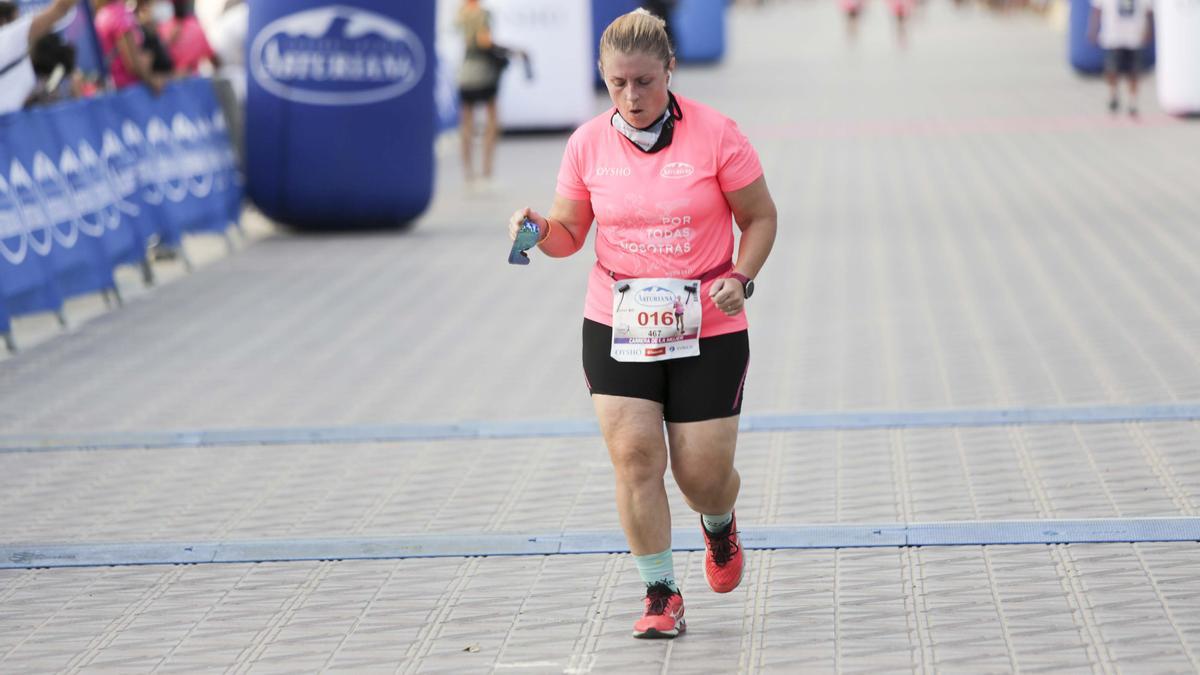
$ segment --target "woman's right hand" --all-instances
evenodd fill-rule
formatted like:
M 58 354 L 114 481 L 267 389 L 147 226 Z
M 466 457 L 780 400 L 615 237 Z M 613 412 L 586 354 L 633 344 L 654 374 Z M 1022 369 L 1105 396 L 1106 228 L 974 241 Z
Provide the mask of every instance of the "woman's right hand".
M 546 222 L 544 218 L 528 207 L 516 211 L 510 219 L 509 226 L 509 232 L 510 240 L 515 240 L 525 218 L 527 217 L 537 225 L 543 237 L 546 230 Z

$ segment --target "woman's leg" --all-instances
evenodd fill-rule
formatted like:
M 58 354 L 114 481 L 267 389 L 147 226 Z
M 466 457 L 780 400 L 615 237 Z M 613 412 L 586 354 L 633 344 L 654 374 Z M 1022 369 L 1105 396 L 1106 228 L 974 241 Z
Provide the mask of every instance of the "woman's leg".
M 721 515 L 732 511 L 740 489 L 740 475 L 734 467 L 739 416 L 687 423 L 667 423 L 670 446 L 669 453 L 672 473 L 688 505 L 696 512 L 705 515 Z
M 673 474 L 690 507 L 701 515 L 706 547 L 705 575 L 710 588 L 719 593 L 729 593 L 740 585 L 745 566 L 733 510 L 740 487 L 740 476 L 733 465 L 738 424 L 738 416 L 697 422 L 668 424 L 670 455 Z
M 491 178 L 493 171 L 494 157 L 498 134 L 498 115 L 497 98 L 491 98 L 486 105 L 486 111 L 487 115 L 484 140 L 483 173 L 484 178 Z
M 592 399 L 615 471 L 617 507 L 621 523 L 634 556 L 656 554 L 670 548 L 671 532 L 670 510 L 664 483 L 668 452 L 663 434 L 662 404 L 644 399 L 594 394 Z
M 460 134 L 464 175 L 467 181 L 473 180 L 474 176 L 472 161 L 472 148 L 474 132 L 473 109 L 473 104 L 469 102 L 460 100 Z

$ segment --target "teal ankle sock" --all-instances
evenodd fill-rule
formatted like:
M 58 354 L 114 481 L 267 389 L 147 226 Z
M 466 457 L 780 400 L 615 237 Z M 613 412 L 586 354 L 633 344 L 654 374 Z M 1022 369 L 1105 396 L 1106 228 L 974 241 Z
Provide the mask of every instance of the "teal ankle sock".
M 704 528 L 710 533 L 714 534 L 722 532 L 731 522 L 733 518 L 732 511 L 724 514 L 712 515 L 702 514 L 702 520 Z
M 657 583 L 666 583 L 673 592 L 679 592 L 674 573 L 673 564 L 673 557 L 671 548 L 659 553 L 647 555 L 634 555 L 633 558 L 642 581 L 649 585 Z

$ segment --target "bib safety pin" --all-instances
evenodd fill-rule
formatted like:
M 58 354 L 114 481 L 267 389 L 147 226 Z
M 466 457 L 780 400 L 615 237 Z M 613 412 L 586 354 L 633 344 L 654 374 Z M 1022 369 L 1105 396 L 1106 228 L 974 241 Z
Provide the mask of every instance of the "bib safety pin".
M 628 283 L 624 283 L 617 287 L 617 291 L 621 294 L 616 310 L 616 311 L 620 311 L 626 292 L 630 289 L 630 285 Z

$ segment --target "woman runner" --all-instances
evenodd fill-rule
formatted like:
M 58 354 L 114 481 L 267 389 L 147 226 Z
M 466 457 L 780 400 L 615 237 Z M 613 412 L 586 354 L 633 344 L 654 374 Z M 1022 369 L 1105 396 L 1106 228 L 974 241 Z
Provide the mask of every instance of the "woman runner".
M 635 638 L 674 638 L 686 629 L 683 603 L 672 562 L 671 516 L 663 478 L 668 465 L 689 506 L 700 515 L 706 542 L 706 578 L 713 591 L 727 594 L 739 585 L 745 565 L 733 511 L 741 480 L 733 465 L 744 382 L 749 362 L 747 322 L 742 308 L 776 238 L 777 216 L 756 152 L 734 123 L 715 110 L 668 91 L 676 60 L 662 20 L 640 9 L 617 18 L 602 35 L 599 68 L 615 107 L 581 126 L 569 139 L 560 170 L 554 204 L 545 218 L 527 207 L 515 212 L 509 224 L 512 238 L 525 217 L 539 226 L 539 248 L 550 257 L 570 256 L 582 248 L 593 220 L 597 221 L 596 262 L 591 272 L 583 325 L 583 362 L 586 380 L 615 471 L 617 510 L 639 573 L 647 588 L 643 616 L 633 625 Z M 699 338 L 662 329 L 674 307 L 670 294 L 685 294 L 697 282 L 702 306 Z M 733 220 L 742 232 L 735 265 Z

